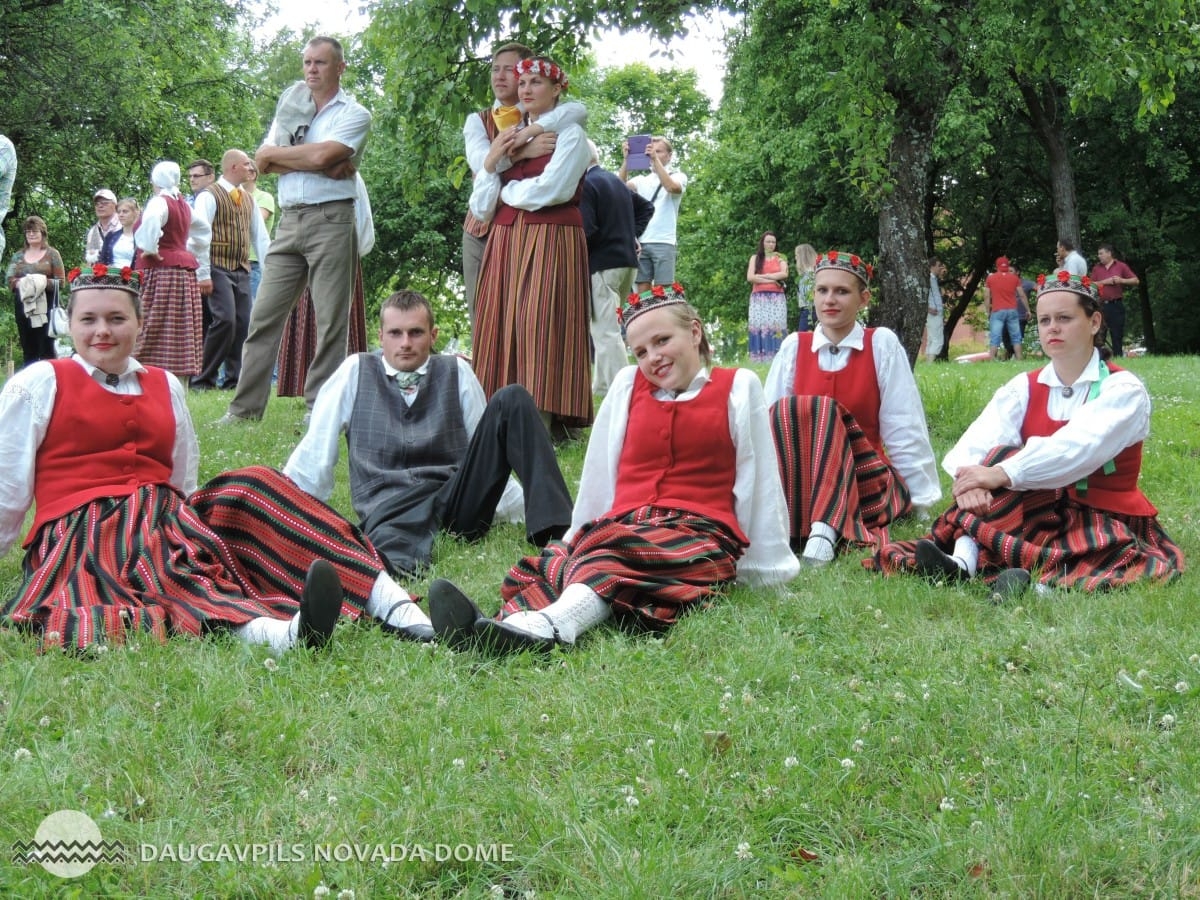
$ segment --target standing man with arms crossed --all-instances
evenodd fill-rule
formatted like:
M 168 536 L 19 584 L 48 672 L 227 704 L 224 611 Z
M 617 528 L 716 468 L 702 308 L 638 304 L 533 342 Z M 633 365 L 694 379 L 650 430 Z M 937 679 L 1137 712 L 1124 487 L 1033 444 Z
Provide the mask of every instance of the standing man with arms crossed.
M 17 157 L 14 145 L 5 135 L 0 134 L 0 259 L 3 259 L 4 252 L 6 245 L 3 230 L 3 224 L 10 208 L 11 194 L 17 170 Z
M 651 202 L 656 210 L 641 237 L 641 253 L 638 264 L 636 289 L 639 293 L 650 288 L 652 284 L 670 284 L 676 281 L 677 237 L 677 218 L 682 196 L 687 184 L 687 176 L 680 171 L 667 168 L 673 153 L 671 142 L 660 136 L 654 136 L 647 151 L 651 163 L 651 173 L 627 180 L 629 188 Z M 629 149 L 626 143 L 625 158 L 619 173 L 621 180 L 627 179 L 627 161 Z
M 288 89 L 281 98 L 267 139 L 254 158 L 260 174 L 279 173 L 278 198 L 281 211 L 276 237 L 263 261 L 263 277 L 251 316 L 237 392 L 221 424 L 261 419 L 269 399 L 271 378 L 287 318 L 307 284 L 311 289 L 317 320 L 317 349 L 307 377 L 304 394 L 310 409 L 321 386 L 345 359 L 357 245 L 355 212 L 356 174 L 371 123 L 371 114 L 342 90 L 339 82 L 346 67 L 340 42 L 320 35 L 305 45 L 303 58 L 304 82 Z
M 1098 252 L 1099 262 L 1092 269 L 1090 277 L 1093 283 L 1098 286 L 1103 323 L 1103 328 L 1110 332 L 1113 355 L 1118 358 L 1123 356 L 1123 342 L 1125 327 L 1126 312 L 1123 302 L 1124 287 L 1139 285 L 1139 279 L 1126 263 L 1115 258 L 1112 244 L 1105 243 L 1100 246 Z

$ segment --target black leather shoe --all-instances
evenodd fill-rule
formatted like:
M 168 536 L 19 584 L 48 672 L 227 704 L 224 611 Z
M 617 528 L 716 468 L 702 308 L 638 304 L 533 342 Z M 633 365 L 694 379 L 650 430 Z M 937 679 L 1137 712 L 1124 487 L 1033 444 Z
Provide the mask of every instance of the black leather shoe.
M 503 620 L 481 619 L 476 621 L 475 628 L 477 643 L 481 648 L 498 655 L 507 655 L 525 652 L 548 652 L 554 648 L 557 642 L 554 637 L 541 637 L 508 625 Z
M 384 633 L 392 634 L 401 639 L 422 643 L 429 643 L 436 640 L 436 634 L 431 625 L 421 622 L 405 626 L 399 626 L 393 625 L 388 622 L 392 613 L 402 605 L 414 602 L 411 600 L 404 600 L 393 605 L 379 623 L 381 629 Z
M 992 586 L 991 601 L 997 604 L 1016 599 L 1026 591 L 1031 581 L 1030 571 L 1018 568 L 1010 568 L 1002 571 L 997 577 Z
M 451 582 L 445 579 L 438 579 L 430 584 L 428 596 L 431 622 L 437 639 L 444 642 L 453 649 L 462 649 L 475 644 L 476 622 L 489 621 L 476 604 Z
M 326 646 L 332 635 L 343 603 L 343 589 L 335 568 L 327 560 L 317 559 L 309 567 L 300 600 L 298 631 L 298 641 L 301 645 L 316 649 Z
M 916 571 L 922 575 L 933 578 L 945 578 L 951 580 L 963 580 L 967 578 L 967 573 L 964 567 L 960 566 L 952 557 L 941 550 L 932 540 L 923 539 L 918 541 L 915 550 Z

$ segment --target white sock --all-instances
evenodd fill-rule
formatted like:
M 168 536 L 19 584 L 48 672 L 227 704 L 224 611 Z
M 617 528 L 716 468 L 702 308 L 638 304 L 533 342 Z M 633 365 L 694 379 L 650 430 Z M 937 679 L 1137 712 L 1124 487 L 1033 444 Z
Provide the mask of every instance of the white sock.
M 406 627 L 417 624 L 431 625 L 430 619 L 417 605 L 406 591 L 392 580 L 386 572 L 381 572 L 378 577 L 366 604 L 366 612 L 376 619 L 394 627 Z
M 822 522 L 813 522 L 810 527 L 810 534 L 806 541 L 802 555 L 807 558 L 823 561 L 834 560 L 836 543 L 838 536 L 832 527 Z
M 956 562 L 962 566 L 970 577 L 974 577 L 977 572 L 979 556 L 979 548 L 974 539 L 966 535 L 962 535 L 956 541 L 952 556 L 954 557 Z
M 505 623 L 534 635 L 546 638 L 554 637 L 556 626 L 559 639 L 565 644 L 573 644 L 584 631 L 608 618 L 611 614 L 611 605 L 583 583 L 572 583 L 565 588 L 558 600 L 539 612 L 529 612 L 523 611 L 511 614 L 504 619 Z
M 258 617 L 232 631 L 242 641 L 252 644 L 268 645 L 274 653 L 281 653 L 294 646 L 298 634 L 299 612 L 290 619 L 278 619 L 267 617 Z

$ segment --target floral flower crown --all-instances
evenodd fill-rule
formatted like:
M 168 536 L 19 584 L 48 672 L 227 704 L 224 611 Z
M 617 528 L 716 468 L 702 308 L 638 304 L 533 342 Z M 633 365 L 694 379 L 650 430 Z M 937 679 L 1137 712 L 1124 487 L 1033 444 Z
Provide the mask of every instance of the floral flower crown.
M 87 273 L 77 266 L 66 274 L 72 292 L 80 290 L 104 288 L 125 290 L 138 297 L 141 286 L 141 273 L 128 266 L 118 269 L 102 263 L 95 263 Z
M 550 60 L 543 57 L 533 57 L 518 61 L 514 66 L 514 71 L 517 76 L 530 72 L 544 76 L 561 85 L 565 90 L 568 86 L 568 79 L 563 69 Z
M 874 273 L 873 267 L 869 263 L 865 263 L 858 255 L 836 250 L 831 250 L 826 253 L 817 255 L 813 271 L 819 272 L 823 269 L 838 269 L 852 273 L 862 281 L 864 285 L 868 284 Z
M 1038 294 L 1053 291 L 1065 290 L 1095 299 L 1097 295 L 1095 285 L 1088 276 L 1073 275 L 1066 270 L 1060 270 L 1049 276 L 1044 273 L 1038 275 L 1036 281 Z
M 671 305 L 688 304 L 683 285 L 674 281 L 670 286 L 656 285 L 646 291 L 630 293 L 622 306 L 618 307 L 617 316 L 623 332 L 636 317 L 649 310 Z

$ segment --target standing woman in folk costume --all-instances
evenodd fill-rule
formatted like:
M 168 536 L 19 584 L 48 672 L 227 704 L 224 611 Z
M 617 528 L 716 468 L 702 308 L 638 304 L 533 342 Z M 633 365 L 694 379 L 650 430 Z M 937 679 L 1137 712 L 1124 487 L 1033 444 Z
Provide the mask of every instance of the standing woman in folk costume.
M 993 599 L 1001 600 L 1021 594 L 1035 572 L 1040 585 L 1098 590 L 1146 579 L 1168 581 L 1184 571 L 1183 553 L 1158 524 L 1156 509 L 1138 487 L 1143 442 L 1149 431 L 1151 406 L 1148 393 L 1138 377 L 1108 362 L 1096 345 L 1103 317 L 1090 279 L 1063 272 L 1038 278 L 1037 319 L 1040 342 L 1051 363 L 1041 369 L 1018 375 L 1003 385 L 943 461 L 943 468 L 954 477 L 954 505 L 935 521 L 929 538 L 882 547 L 873 564 L 887 574 L 907 571 L 955 581 L 981 575 L 992 584 Z
M 353 619 L 367 613 L 404 638 L 433 637 L 428 621 L 414 629 L 412 600 L 384 573 L 381 559 L 357 528 L 274 470 L 258 466 L 227 472 L 197 491 L 198 447 L 182 384 L 172 373 L 143 365 L 131 356 L 141 321 L 137 272 L 96 265 L 89 273 L 72 272 L 69 311 L 74 357 L 35 363 L 7 382 L 0 394 L 0 514 L 0 555 L 14 544 L 31 505 L 36 515 L 24 543 L 23 582 L 15 597 L 0 606 L 0 621 L 38 633 L 44 646 L 83 649 L 102 642 L 122 643 L 129 632 L 146 631 L 162 641 L 172 634 L 200 635 L 226 629 L 242 640 L 281 651 L 299 643 L 317 647 L 328 641 L 340 612 Z
M 188 238 L 192 223 L 191 209 L 179 190 L 180 172 L 177 162 L 163 161 L 152 169 L 151 182 L 156 192 L 143 209 L 134 237 L 139 252 L 136 265 L 143 275 L 141 300 L 144 323 L 133 352 L 144 364 L 163 368 L 178 376 L 191 376 L 201 372 L 203 353 L 203 303 L 196 277 L 198 261 L 188 247 Z M 206 229 L 207 223 L 197 222 Z
M 559 129 L 552 154 L 518 161 L 500 172 L 502 160 L 512 158 L 516 140 L 525 139 L 518 124 L 499 133 L 475 179 L 469 207 L 475 218 L 492 224 L 479 276 L 472 358 L 481 384 L 489 397 L 506 384 L 519 383 L 529 391 L 549 428 L 585 426 L 592 421 L 591 370 L 589 336 L 590 280 L 588 275 L 586 241 L 579 206 L 582 181 L 590 155 L 584 130 L 571 122 Z M 518 95 L 531 125 L 555 108 L 568 83 L 564 72 L 548 59 L 535 57 L 517 62 Z
M 732 580 L 759 586 L 779 585 L 793 578 L 800 568 L 786 541 L 786 514 L 760 381 L 751 370 L 709 368 L 711 352 L 698 316 L 677 284 L 632 295 L 621 310 L 622 325 L 637 365 L 622 369 L 605 397 L 590 436 L 571 526 L 563 540 L 550 543 L 540 556 L 524 558 L 510 570 L 501 590 L 503 605 L 497 619 L 487 618 L 456 586 L 445 580 L 434 581 L 429 590 L 431 618 L 440 637 L 455 647 L 474 644 L 500 653 L 573 644 L 582 632 L 614 615 L 651 628 L 666 628 L 691 609 L 707 607 Z
M 941 496 L 935 461 L 919 392 L 905 351 L 895 333 L 886 328 L 864 328 L 856 318 L 869 302 L 872 267 L 855 254 L 835 250 L 816 256 L 814 297 L 817 322 L 814 332 L 793 333 L 783 342 L 764 383 L 784 489 L 789 506 L 792 547 L 803 550 L 802 565 L 819 566 L 831 561 L 842 543 L 877 545 L 886 542 L 889 523 L 906 514 L 923 515 Z

